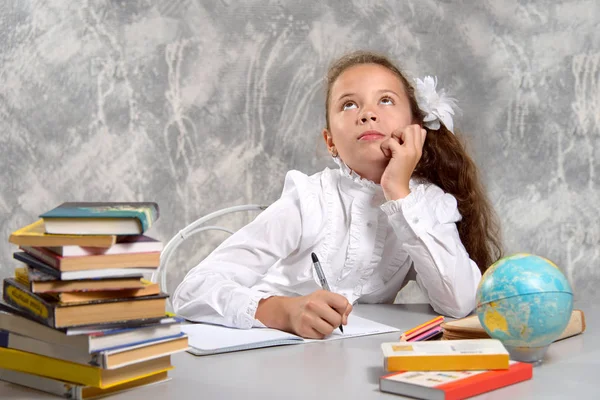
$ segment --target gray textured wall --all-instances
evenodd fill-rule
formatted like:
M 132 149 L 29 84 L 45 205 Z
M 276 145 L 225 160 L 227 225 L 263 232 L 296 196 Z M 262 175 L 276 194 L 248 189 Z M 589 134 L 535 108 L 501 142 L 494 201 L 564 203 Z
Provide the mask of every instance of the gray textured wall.
M 17 263 L 10 258 L 15 248 L 6 241 L 10 232 L 35 220 L 38 214 L 66 200 L 152 200 L 160 203 L 162 215 L 151 234 L 165 241 L 193 219 L 224 206 L 248 203 L 270 203 L 278 197 L 285 171 L 292 168 L 312 173 L 330 163 L 319 137 L 324 122 L 322 78 L 330 60 L 346 51 L 360 48 L 384 51 L 397 59 L 413 75 L 433 74 L 459 99 L 463 112 L 457 124 L 465 133 L 503 224 L 507 252 L 528 251 L 554 259 L 572 282 L 579 298 L 597 297 L 600 280 L 600 162 L 600 1 L 519 1 L 499 0 L 471 1 L 363 1 L 230 1 L 50 1 L 4 0 L 0 3 L 0 170 L 2 180 L 0 237 L 0 277 L 10 276 Z M 173 282 L 190 266 L 185 259 L 201 257 L 203 237 L 194 244 L 186 244 L 173 264 Z

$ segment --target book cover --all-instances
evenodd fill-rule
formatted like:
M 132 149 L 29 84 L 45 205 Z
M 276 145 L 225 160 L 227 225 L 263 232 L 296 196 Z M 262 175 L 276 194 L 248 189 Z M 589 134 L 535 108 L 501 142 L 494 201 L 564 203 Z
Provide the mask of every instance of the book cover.
M 108 248 L 115 244 L 117 239 L 117 235 L 59 235 L 47 233 L 42 219 L 19 229 L 11 233 L 9 237 L 9 242 L 21 246 L 33 246 L 37 247 L 60 246 L 85 246 L 91 248 Z
M 482 326 L 477 315 L 473 315 L 465 318 L 446 322 L 441 325 L 443 332 L 442 340 L 459 340 L 468 339 L 491 338 Z M 579 309 L 573 309 L 570 319 L 566 327 L 560 336 L 554 341 L 557 341 L 583 333 L 586 329 L 585 316 L 583 311 Z
M 27 287 L 32 293 L 45 294 L 43 293 L 52 294 L 70 292 L 118 291 L 125 290 L 142 289 L 148 286 L 149 282 L 147 280 L 139 278 L 119 278 L 97 279 L 90 279 L 67 281 L 69 280 L 58 280 L 51 276 L 27 266 L 15 268 L 15 279 L 20 283 Z
M 169 381 L 168 374 L 166 371 L 153 374 L 143 378 L 135 379 L 129 382 L 117 385 L 104 389 L 88 386 L 69 383 L 64 381 L 6 369 L 0 369 L 0 380 L 51 394 L 71 400 L 88 400 L 125 392 L 133 389 L 160 383 Z
M 64 257 L 52 252 L 45 248 L 22 246 L 21 250 L 36 258 L 46 264 L 61 271 L 79 271 L 95 269 L 126 268 L 133 268 L 137 267 L 154 268 L 158 267 L 160 263 L 160 252 L 139 253 L 117 254 L 101 255 Z
M 163 251 L 163 245 L 161 241 L 144 235 L 128 235 L 126 236 L 118 236 L 115 244 L 107 248 L 81 246 L 75 245 L 60 246 L 56 247 L 48 246 L 44 246 L 50 251 L 61 256 L 69 257 L 70 256 L 87 256 L 98 255 L 121 254 L 136 253 L 159 252 Z
M 135 364 L 114 370 L 107 370 L 96 367 L 88 366 L 17 350 L 0 347 L 0 368 L 28 373 L 55 379 L 58 379 L 82 385 L 86 385 L 101 388 L 108 388 L 172 369 L 170 356 L 163 357 Z
M 61 328 L 98 323 L 156 317 L 163 316 L 167 294 L 134 298 L 117 299 L 118 298 L 80 303 L 73 305 L 63 305 L 37 294 L 32 293 L 25 287 L 12 278 L 6 278 L 4 282 L 3 300 L 9 305 L 19 309 L 41 323 L 54 328 Z
M 57 280 L 66 281 L 98 279 L 127 278 L 142 278 L 144 274 L 155 272 L 155 267 L 147 268 L 119 268 L 97 269 L 74 271 L 61 271 L 43 262 L 35 257 L 24 252 L 15 252 L 13 255 L 14 258 L 43 273 L 52 277 Z
M 121 298 L 140 297 L 157 295 L 161 292 L 158 283 L 153 283 L 144 279 L 141 280 L 144 286 L 140 288 L 128 289 L 99 290 L 91 291 L 65 292 L 50 294 L 48 295 L 62 304 L 73 304 L 85 302 L 97 301 L 115 298 Z
M 187 337 L 182 333 L 167 337 L 152 339 L 143 343 L 133 344 L 112 350 L 90 353 L 84 350 L 66 346 L 61 346 L 12 332 L 0 330 L 0 347 L 23 351 L 84 365 L 90 365 L 105 369 L 116 369 L 139 362 L 170 355 L 187 350 Z
M 128 321 L 122 324 L 106 326 L 107 325 L 81 327 L 77 328 L 53 329 L 33 320 L 30 316 L 19 314 L 19 311 L 0 303 L 0 330 L 11 332 L 43 341 L 52 345 L 65 346 L 89 353 L 115 349 L 149 342 L 158 339 L 181 334 L 181 318 L 165 318 Z
M 407 342 L 382 343 L 381 347 L 384 355 L 384 366 L 387 371 L 443 371 L 495 369 L 508 369 L 509 363 L 509 353 L 498 339 L 478 339 L 476 340 L 441 341 Z
M 87 227 L 99 226 L 111 226 L 103 233 L 128 234 L 141 234 L 147 231 L 159 217 L 159 208 L 157 203 L 153 202 L 66 202 L 39 216 L 44 222 L 47 233 L 56 233 L 101 234 L 102 228 L 92 231 Z M 135 220 L 137 228 L 126 233 L 119 231 L 112 232 L 110 229 L 126 224 L 127 220 Z
M 455 400 L 468 398 L 520 382 L 531 379 L 533 374 L 533 368 L 530 364 L 511 361 L 508 370 L 452 371 L 402 371 L 386 375 L 380 378 L 380 391 L 422 399 L 441 400 Z

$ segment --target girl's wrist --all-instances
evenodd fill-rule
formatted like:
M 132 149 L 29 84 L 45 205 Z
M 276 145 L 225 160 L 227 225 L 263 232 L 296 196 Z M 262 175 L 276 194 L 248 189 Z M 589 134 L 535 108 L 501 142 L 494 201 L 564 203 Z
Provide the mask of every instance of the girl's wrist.
M 284 305 L 286 298 L 282 296 L 273 296 L 260 300 L 255 314 L 255 318 L 268 327 L 271 328 L 287 331 L 288 325 L 288 319 L 286 315 L 286 310 Z
M 410 194 L 410 190 L 408 186 L 409 185 L 404 185 L 393 188 L 383 188 L 386 200 L 391 201 L 405 198 L 407 196 Z

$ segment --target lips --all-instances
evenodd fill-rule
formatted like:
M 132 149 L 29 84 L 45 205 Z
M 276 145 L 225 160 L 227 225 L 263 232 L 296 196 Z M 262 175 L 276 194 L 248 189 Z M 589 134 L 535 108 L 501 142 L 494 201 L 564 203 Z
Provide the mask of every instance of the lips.
M 368 130 L 370 131 L 366 131 L 359 135 L 358 140 L 365 140 L 363 141 L 372 140 L 378 140 L 386 137 L 385 136 L 384 134 L 378 131 L 374 130 Z

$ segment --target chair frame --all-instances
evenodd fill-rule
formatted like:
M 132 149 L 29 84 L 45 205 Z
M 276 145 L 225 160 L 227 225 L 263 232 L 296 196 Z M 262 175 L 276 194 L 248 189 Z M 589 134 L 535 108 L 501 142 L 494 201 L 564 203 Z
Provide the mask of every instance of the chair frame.
M 269 206 L 253 204 L 247 204 L 225 208 L 211 213 L 196 220 L 188 225 L 171 238 L 162 251 L 160 257 L 160 264 L 156 271 L 152 274 L 151 281 L 159 284 L 161 291 L 167 293 L 167 280 L 168 264 L 172 255 L 179 246 L 188 238 L 198 233 L 210 230 L 216 230 L 225 232 L 231 234 L 235 232 L 225 227 L 214 225 L 203 225 L 214 219 L 228 214 L 245 211 L 263 211 Z

